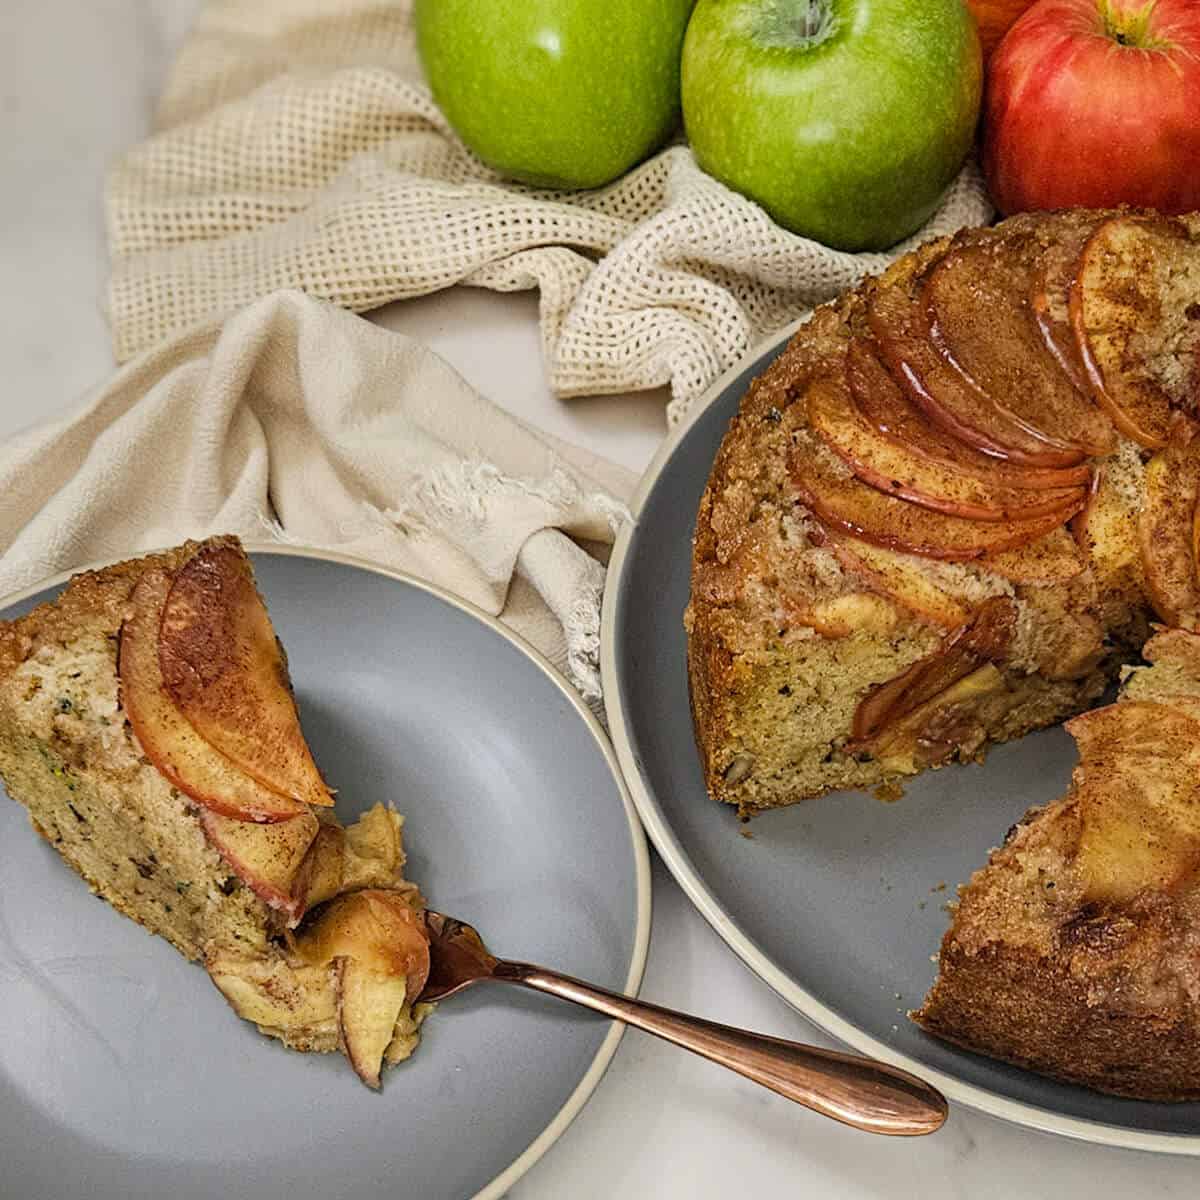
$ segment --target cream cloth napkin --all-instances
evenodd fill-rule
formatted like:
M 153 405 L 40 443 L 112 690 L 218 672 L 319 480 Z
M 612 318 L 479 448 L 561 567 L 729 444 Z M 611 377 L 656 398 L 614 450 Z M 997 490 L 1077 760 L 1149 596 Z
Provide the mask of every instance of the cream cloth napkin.
M 74 414 L 0 444 L 0 596 L 87 561 L 121 557 L 216 532 L 329 548 L 406 570 L 441 585 L 501 618 L 545 653 L 591 702 L 599 699 L 598 626 L 604 568 L 577 543 L 611 543 L 634 481 L 629 472 L 535 432 L 479 396 L 440 358 L 416 342 L 297 292 L 281 292 L 257 302 L 224 323 L 210 322 L 131 362 Z
M 883 266 L 891 255 L 840 253 L 781 230 L 760 209 L 700 172 L 686 146 L 673 145 L 607 188 L 583 193 L 544 192 L 504 183 L 469 154 L 448 128 L 420 81 L 410 22 L 410 0 L 208 0 L 175 66 L 158 114 L 157 134 L 117 163 L 107 183 L 107 213 L 113 265 L 109 312 L 119 361 L 210 315 L 226 313 L 280 288 L 298 288 L 358 312 L 460 283 L 503 291 L 538 288 L 545 370 L 559 396 L 621 392 L 670 384 L 670 419 L 678 419 L 708 384 L 764 336 Z M 929 225 L 895 254 L 926 237 L 990 219 L 991 211 L 978 172 L 969 166 L 950 189 Z

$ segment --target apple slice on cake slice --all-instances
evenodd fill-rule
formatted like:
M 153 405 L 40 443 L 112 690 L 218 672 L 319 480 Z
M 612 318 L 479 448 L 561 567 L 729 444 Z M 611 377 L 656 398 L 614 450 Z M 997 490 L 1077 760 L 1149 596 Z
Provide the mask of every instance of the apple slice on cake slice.
M 295 801 L 328 807 L 334 802 L 316 767 L 303 735 L 282 651 L 255 584 L 248 559 L 238 544 L 209 542 L 176 571 L 162 613 L 158 639 L 158 653 L 164 687 L 181 714 L 210 745 L 259 784 Z
M 947 465 L 984 483 L 1005 488 L 1038 491 L 1087 486 L 1092 468 L 1085 462 L 1069 467 L 1035 467 L 989 455 L 954 436 L 943 427 L 931 421 L 896 382 L 880 359 L 877 345 L 867 337 L 855 336 L 846 349 L 846 375 L 855 407 L 869 424 L 886 438 L 906 448 L 910 453 Z
M 1082 253 L 1070 294 L 1070 317 L 1076 344 L 1095 398 L 1122 431 L 1144 447 L 1161 448 L 1169 440 L 1171 413 L 1175 407 L 1194 410 L 1200 393 L 1200 318 L 1197 307 L 1200 290 L 1200 247 L 1182 222 L 1160 217 L 1126 215 L 1106 220 L 1091 236 Z
M 1170 788 L 1142 773 L 1113 772 L 1076 790 L 1080 821 L 1080 833 L 1074 861 L 1083 883 L 1083 900 L 1095 903 L 1126 904 L 1143 891 L 1172 892 L 1194 877 L 1200 864 L 1200 837 L 1180 827 L 1162 810 L 1161 793 L 1174 790 L 1185 803 L 1196 804 L 1195 785 Z
M 823 524 L 831 525 L 867 542 L 929 558 L 957 561 L 977 559 L 1032 542 L 1060 526 L 1084 505 L 1086 494 L 1082 487 L 1068 509 L 1028 520 L 977 521 L 926 509 L 865 485 L 810 431 L 798 431 L 793 442 L 790 465 L 792 480 L 803 502 Z
M 1073 719 L 1065 725 L 1080 747 L 1081 763 L 1074 775 L 1081 820 L 1081 832 L 1077 856 L 1088 900 L 1125 903 L 1144 890 L 1170 891 L 1195 875 L 1200 857 L 1200 719 L 1175 707 L 1152 702 L 1124 700 Z
M 1200 590 L 1194 544 L 1194 525 L 1200 488 L 1200 439 L 1194 436 L 1195 426 L 1179 423 L 1172 430 L 1169 443 L 1152 458 L 1146 467 L 1143 504 L 1138 519 L 1138 535 L 1147 588 L 1155 611 L 1170 626 L 1200 627 Z
M 307 810 L 287 820 L 266 824 L 248 822 L 205 809 L 200 812 L 199 820 L 209 841 L 238 877 L 268 906 L 283 913 L 292 927 L 298 922 L 306 909 L 307 895 L 298 885 L 302 865 L 318 833 L 319 823 L 315 815 Z
M 856 409 L 845 374 L 830 372 L 816 376 L 805 392 L 809 424 L 836 455 L 844 461 L 858 478 L 873 488 L 932 510 L 979 521 L 997 521 L 1033 518 L 1050 514 L 1059 514 L 1073 507 L 1080 497 L 1077 487 L 1032 491 L 986 482 L 947 463 L 919 455 L 881 435 Z
M 169 572 L 153 568 L 142 575 L 131 596 L 129 612 L 121 626 L 118 659 L 122 706 L 147 757 L 174 786 L 205 808 L 229 818 L 251 822 L 282 822 L 307 812 L 306 806 L 261 784 L 212 747 L 181 714 L 164 686 L 159 655 L 159 626 L 172 582 Z
M 964 444 L 998 458 L 1038 467 L 1069 467 L 1079 465 L 1086 456 L 1083 450 L 1020 420 L 964 377 L 938 350 L 930 339 L 927 312 L 921 288 L 923 271 L 940 257 L 939 242 L 897 262 L 869 290 L 867 321 L 891 373 L 928 417 Z
M 405 1003 L 414 1004 L 424 987 L 430 968 L 429 940 L 422 911 L 396 891 L 364 890 L 338 896 L 321 909 L 295 939 L 296 955 L 306 964 L 331 966 L 333 976 L 340 1036 L 347 1055 L 362 1081 L 376 1090 L 380 1085 L 380 1071 Z

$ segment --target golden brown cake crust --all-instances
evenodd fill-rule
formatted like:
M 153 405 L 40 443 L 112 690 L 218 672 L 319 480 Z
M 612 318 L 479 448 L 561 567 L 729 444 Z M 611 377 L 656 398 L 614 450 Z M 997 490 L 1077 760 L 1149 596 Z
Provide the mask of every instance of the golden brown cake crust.
M 1149 892 L 1120 907 L 1090 903 L 1081 895 L 1071 855 L 1081 821 L 1075 796 L 1031 812 L 961 892 L 954 919 L 942 942 L 938 979 L 921 1009 L 910 1015 L 926 1031 L 964 1048 L 1100 1091 L 1138 1099 L 1177 1101 L 1200 1099 L 1200 994 L 1196 992 L 1200 899 L 1194 889 L 1178 895 Z
M 924 1007 L 912 1016 L 928 1032 L 964 1048 L 1110 1094 L 1143 1100 L 1184 1101 L 1200 1099 L 1200 1035 L 1193 1015 L 1168 1010 L 1151 1014 L 1121 1012 L 1090 1004 L 1087 985 L 1071 977 L 1062 962 L 1023 951 L 1013 952 L 996 948 L 969 956 L 952 944 L 944 948 L 940 978 Z
M 125 560 L 98 569 L 74 574 L 67 586 L 55 600 L 43 603 L 21 618 L 0 623 L 0 679 L 27 658 L 41 644 L 47 642 L 67 643 L 83 629 L 100 629 L 115 637 L 125 614 L 130 595 L 143 574 L 152 567 L 172 571 L 194 554 L 202 543 L 190 541 L 158 553 Z M 238 546 L 237 538 L 217 537 L 205 544 Z

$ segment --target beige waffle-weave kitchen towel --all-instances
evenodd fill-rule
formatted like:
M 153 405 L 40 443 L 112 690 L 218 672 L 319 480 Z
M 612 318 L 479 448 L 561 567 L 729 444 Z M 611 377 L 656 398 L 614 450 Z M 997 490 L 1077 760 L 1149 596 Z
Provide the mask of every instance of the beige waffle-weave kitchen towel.
M 430 579 L 496 615 L 542 650 L 592 702 L 598 699 L 598 625 L 604 567 L 578 543 L 611 543 L 634 479 L 629 472 L 537 433 L 482 398 L 440 358 L 417 342 L 298 292 L 285 290 L 170 340 L 129 364 L 73 414 L 0 443 L 0 597 L 55 573 L 217 532 L 332 549 Z
M 551 387 L 562 396 L 619 392 L 670 384 L 670 417 L 677 420 L 707 384 L 763 337 L 882 266 L 890 255 L 839 253 L 781 230 L 758 208 L 700 172 L 686 146 L 673 145 L 604 190 L 557 194 L 503 183 L 458 143 L 420 82 L 410 22 L 411 0 L 207 0 L 168 82 L 153 137 L 118 162 L 108 179 L 107 210 L 113 269 L 109 312 L 119 361 L 208 316 L 228 312 L 280 288 L 297 288 L 358 312 L 460 283 L 503 291 L 538 288 L 545 367 Z M 929 236 L 985 221 L 992 215 L 978 173 L 969 166 L 951 188 L 929 226 L 896 253 Z

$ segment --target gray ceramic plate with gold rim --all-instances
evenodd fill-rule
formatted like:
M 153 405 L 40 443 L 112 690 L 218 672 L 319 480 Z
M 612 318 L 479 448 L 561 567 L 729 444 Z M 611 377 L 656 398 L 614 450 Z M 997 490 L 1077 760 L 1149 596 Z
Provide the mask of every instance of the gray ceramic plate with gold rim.
M 416 1057 L 387 1074 L 380 1095 L 365 1089 L 340 1055 L 301 1055 L 286 1050 L 236 1017 L 200 969 L 90 895 L 86 887 L 29 828 L 22 808 L 0 800 L 0 1012 L 0 1194 L 30 1200 L 200 1200 L 223 1194 L 258 1200 L 358 1200 L 394 1195 L 436 1200 L 499 1198 L 553 1143 L 591 1094 L 615 1051 L 621 1028 L 553 999 L 506 989 L 479 989 L 447 1002 L 429 1021 Z M 552 965 L 614 989 L 637 992 L 649 932 L 650 886 L 645 841 L 602 730 L 568 685 L 535 653 L 484 614 L 414 580 L 334 556 L 261 548 L 252 554 L 258 580 L 289 656 L 306 732 L 325 774 L 339 787 L 338 810 L 349 820 L 378 800 L 392 800 L 406 816 L 407 871 L 439 908 L 476 922 L 499 953 Z M 60 590 L 60 580 L 0 604 L 0 618 L 15 616 Z
M 745 839 L 733 811 L 707 799 L 692 734 L 687 688 L 682 614 L 688 598 L 691 540 L 697 505 L 722 436 L 749 383 L 785 345 L 790 329 L 718 381 L 661 449 L 633 500 L 634 519 L 619 538 L 610 563 L 602 630 L 602 668 L 610 730 L 627 782 L 652 841 L 691 900 L 735 952 L 782 997 L 843 1043 L 924 1076 L 952 1100 L 1026 1126 L 1098 1143 L 1200 1156 L 1200 1103 L 1173 1105 L 1122 1100 L 1052 1081 L 951 1047 L 921 1032 L 905 1015 L 922 1000 L 935 975 L 934 956 L 947 923 L 946 903 L 1028 807 L 1063 794 L 1075 761 L 1074 743 L 1058 728 L 994 749 L 983 766 L 957 766 L 926 774 L 909 784 L 903 801 L 888 805 L 862 794 L 837 794 L 760 816 L 750 825 L 753 839 Z

